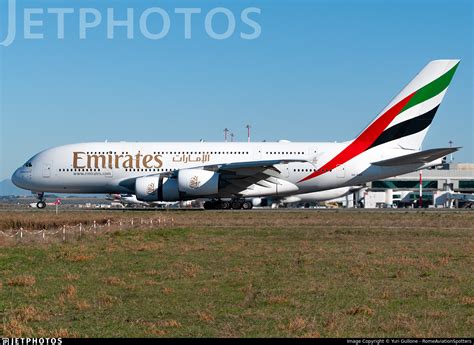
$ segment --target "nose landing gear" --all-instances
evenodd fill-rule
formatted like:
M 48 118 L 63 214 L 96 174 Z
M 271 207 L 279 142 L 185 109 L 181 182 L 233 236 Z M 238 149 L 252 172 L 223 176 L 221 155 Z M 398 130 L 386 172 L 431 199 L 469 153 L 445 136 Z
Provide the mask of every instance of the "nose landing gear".
M 37 197 L 39 200 L 36 205 L 38 209 L 44 209 L 46 206 L 46 202 L 44 200 L 44 192 L 39 192 L 41 193 L 37 193 Z

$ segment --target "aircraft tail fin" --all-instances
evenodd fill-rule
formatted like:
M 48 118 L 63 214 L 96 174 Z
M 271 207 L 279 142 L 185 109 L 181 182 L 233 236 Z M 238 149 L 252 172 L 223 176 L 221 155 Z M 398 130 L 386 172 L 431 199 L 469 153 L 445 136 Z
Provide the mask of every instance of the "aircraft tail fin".
M 393 147 L 398 147 L 415 150 L 419 150 L 431 123 L 459 64 L 459 60 L 435 60 L 428 63 L 419 73 L 389 104 L 355 140 L 356 141 L 364 142 L 364 146 L 368 145 L 368 149 L 381 145 L 387 144 Z
M 329 171 L 355 157 L 363 152 L 382 145 L 386 147 L 397 148 L 414 151 L 419 151 L 424 138 L 459 64 L 459 60 L 435 60 L 428 63 L 421 71 L 362 132 L 358 137 L 352 141 L 340 152 L 319 169 L 299 181 L 303 182 Z

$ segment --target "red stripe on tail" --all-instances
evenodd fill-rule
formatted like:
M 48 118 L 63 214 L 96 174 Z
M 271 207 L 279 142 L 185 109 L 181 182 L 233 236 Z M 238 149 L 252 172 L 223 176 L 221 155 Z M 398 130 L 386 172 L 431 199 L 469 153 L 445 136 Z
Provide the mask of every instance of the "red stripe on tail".
M 298 183 L 303 182 L 321 175 L 331 170 L 355 157 L 368 149 L 402 110 L 414 95 L 416 93 L 414 92 L 396 104 L 379 117 L 359 135 L 356 139 L 337 155 L 318 170 L 312 173 L 299 181 Z

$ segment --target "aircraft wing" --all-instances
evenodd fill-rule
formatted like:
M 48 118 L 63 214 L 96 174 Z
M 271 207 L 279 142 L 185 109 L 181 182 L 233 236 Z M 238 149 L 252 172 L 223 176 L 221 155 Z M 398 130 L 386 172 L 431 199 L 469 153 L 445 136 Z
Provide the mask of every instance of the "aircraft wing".
M 274 165 L 287 164 L 291 162 L 307 162 L 304 160 L 299 160 L 285 159 L 283 160 L 270 160 L 232 163 L 219 165 L 205 166 L 203 169 L 215 171 L 221 175 L 222 186 L 221 193 L 224 194 L 237 194 L 254 184 L 264 187 L 272 187 L 273 184 L 279 183 L 276 178 L 280 177 L 281 171 Z
M 459 150 L 461 147 L 456 147 L 454 148 L 441 148 L 431 149 L 410 154 L 390 159 L 374 162 L 370 164 L 380 166 L 396 166 L 405 165 L 424 164 L 429 163 L 435 160 L 443 157 Z
M 258 161 L 242 162 L 223 164 L 211 166 L 206 166 L 203 168 L 210 170 L 214 170 L 211 168 L 216 167 L 216 172 L 222 173 L 225 172 L 242 173 L 250 169 L 262 170 L 271 169 L 279 173 L 281 172 L 274 166 L 280 164 L 287 164 L 291 162 L 307 162 L 304 160 L 282 159 L 280 160 L 272 160 Z
M 292 162 L 307 162 L 306 160 L 296 159 L 282 159 L 280 160 L 268 160 L 244 162 L 198 166 L 190 169 L 201 169 L 213 171 L 220 174 L 221 178 L 220 193 L 223 197 L 235 195 L 245 190 L 255 184 L 260 186 L 270 188 L 277 184 L 281 171 L 274 165 L 285 164 Z M 121 181 L 119 185 L 133 191 L 135 187 L 135 183 L 136 177 L 127 179 Z M 180 171 L 173 171 L 171 172 L 159 173 L 159 175 L 172 178 L 177 176 Z

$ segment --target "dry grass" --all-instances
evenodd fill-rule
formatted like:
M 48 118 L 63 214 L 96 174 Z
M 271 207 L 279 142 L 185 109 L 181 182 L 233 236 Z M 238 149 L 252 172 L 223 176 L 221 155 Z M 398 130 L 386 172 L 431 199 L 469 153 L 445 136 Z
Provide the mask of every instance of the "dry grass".
M 32 305 L 25 305 L 12 310 L 7 314 L 4 320 L 3 329 L 3 336 L 10 337 L 25 337 L 34 335 L 33 330 L 28 324 L 32 322 L 45 320 L 46 316 L 38 312 L 36 308 Z
M 33 331 L 31 327 L 30 327 L 18 320 L 13 318 L 5 322 L 3 326 L 3 336 L 8 337 L 27 337 L 32 335 Z
M 21 322 L 28 322 L 33 320 L 38 319 L 38 313 L 34 306 L 28 305 L 29 306 L 24 306 L 17 309 L 13 311 L 13 318 Z
M 163 287 L 162 290 L 161 290 L 163 294 L 168 295 L 173 293 L 175 291 L 172 288 L 168 287 Z
M 60 328 L 56 329 L 48 330 L 43 329 L 39 329 L 37 337 L 52 338 L 76 338 L 79 336 L 77 332 L 71 331 L 66 328 Z
M 373 309 L 367 306 L 357 306 L 350 308 L 347 312 L 348 315 L 356 315 L 360 314 L 362 315 L 373 316 L 375 312 L 374 311 Z
M 288 303 L 288 298 L 285 296 L 279 295 L 275 295 L 277 296 L 270 296 L 267 298 L 267 302 L 270 304 L 283 304 Z
M 65 280 L 68 281 L 76 281 L 80 279 L 80 276 L 77 274 L 75 274 L 67 273 L 64 277 Z
M 465 305 L 474 305 L 474 296 L 463 296 L 461 300 L 461 303 Z
M 125 282 L 121 279 L 117 277 L 113 276 L 111 276 L 103 279 L 103 282 L 108 285 L 116 286 L 125 285 Z
M 76 222 L 81 215 L 83 224 L 98 218 L 117 220 L 132 217 L 174 217 L 175 228 L 145 228 L 106 233 L 67 243 L 38 244 L 25 242 L 2 248 L 0 256 L 0 312 L 4 314 L 0 330 L 6 336 L 67 336 L 190 337 L 249 337 L 272 336 L 295 337 L 472 337 L 474 294 L 473 236 L 474 228 L 474 212 L 407 212 L 399 210 L 395 212 L 291 212 L 285 211 L 241 212 L 180 212 L 164 213 L 117 212 L 63 213 L 53 223 Z M 45 223 L 55 214 L 32 212 L 8 215 L 17 224 L 36 226 Z
M 32 286 L 36 283 L 36 279 L 34 276 L 30 275 L 19 275 L 21 276 L 16 276 L 8 279 L 8 285 L 10 286 L 23 287 L 27 287 Z
M 215 318 L 209 311 L 199 311 L 198 310 L 197 315 L 199 319 L 199 320 L 205 322 L 210 323 L 214 322 Z
M 97 298 L 97 305 L 100 307 L 104 308 L 108 308 L 112 307 L 115 303 L 117 303 L 119 299 L 116 297 L 103 292 L 100 292 Z
M 80 262 L 92 260 L 94 259 L 94 257 L 93 255 L 77 254 L 79 255 L 74 255 L 70 257 L 67 258 L 68 261 L 73 262 Z
M 163 337 L 167 335 L 169 332 L 165 330 L 152 328 L 153 329 L 148 330 L 147 333 L 147 334 L 159 337 Z
M 81 223 L 85 226 L 93 224 L 94 220 L 98 224 L 106 224 L 109 219 L 110 215 L 89 213 L 67 212 L 57 215 L 52 212 L 30 212 L 27 211 L 23 212 L 2 212 L 2 216 L 0 219 L 0 230 L 15 229 L 23 228 L 26 229 L 55 229 L 65 225 L 75 225 Z
M 81 223 L 85 226 L 90 226 L 95 220 L 98 225 L 105 225 L 108 221 L 117 222 L 121 221 L 129 225 L 131 217 L 135 219 L 135 225 L 139 225 L 141 219 L 145 220 L 154 219 L 154 224 L 169 223 L 181 227 L 194 226 L 198 225 L 204 227 L 220 227 L 224 224 L 228 227 L 254 227 L 255 225 L 267 227 L 277 227 L 290 225 L 300 227 L 308 226 L 315 227 L 337 228 L 350 225 L 354 229 L 362 227 L 366 229 L 384 227 L 421 229 L 442 229 L 452 227 L 454 223 L 457 228 L 472 228 L 474 213 L 458 211 L 447 212 L 432 210 L 425 210 L 416 212 L 400 209 L 391 211 L 365 210 L 364 214 L 369 216 L 361 217 L 358 211 L 330 210 L 300 212 L 301 216 L 295 217 L 295 213 L 290 211 L 240 212 L 217 211 L 213 212 L 160 212 L 156 213 L 146 212 L 113 212 L 109 211 L 87 212 L 69 212 L 65 211 L 57 215 L 53 212 L 42 211 L 3 212 L 0 221 L 0 230 L 17 229 L 55 229 L 64 225 L 71 226 Z M 374 246 L 370 246 L 367 251 L 377 250 Z M 189 250 L 193 247 L 184 247 L 184 250 Z
M 85 300 L 80 300 L 76 301 L 76 308 L 80 311 L 84 311 L 90 309 L 92 307 L 90 303 L 89 303 Z
M 297 317 L 289 321 L 287 328 L 290 333 L 297 333 L 302 331 L 306 329 L 308 325 L 308 321 L 303 318 L 299 316 L 297 316 Z
M 63 290 L 62 295 L 64 296 L 68 299 L 72 299 L 76 297 L 77 291 L 76 287 L 72 285 L 69 285 Z
M 242 290 L 245 294 L 245 296 L 243 302 L 241 303 L 242 307 L 247 308 L 251 307 L 255 304 L 257 297 L 259 293 L 254 287 L 252 284 L 251 285 L 247 287 L 242 289 Z
M 178 328 L 182 327 L 181 323 L 179 321 L 172 319 L 168 320 L 159 321 L 153 324 L 153 325 L 157 327 L 174 328 Z

